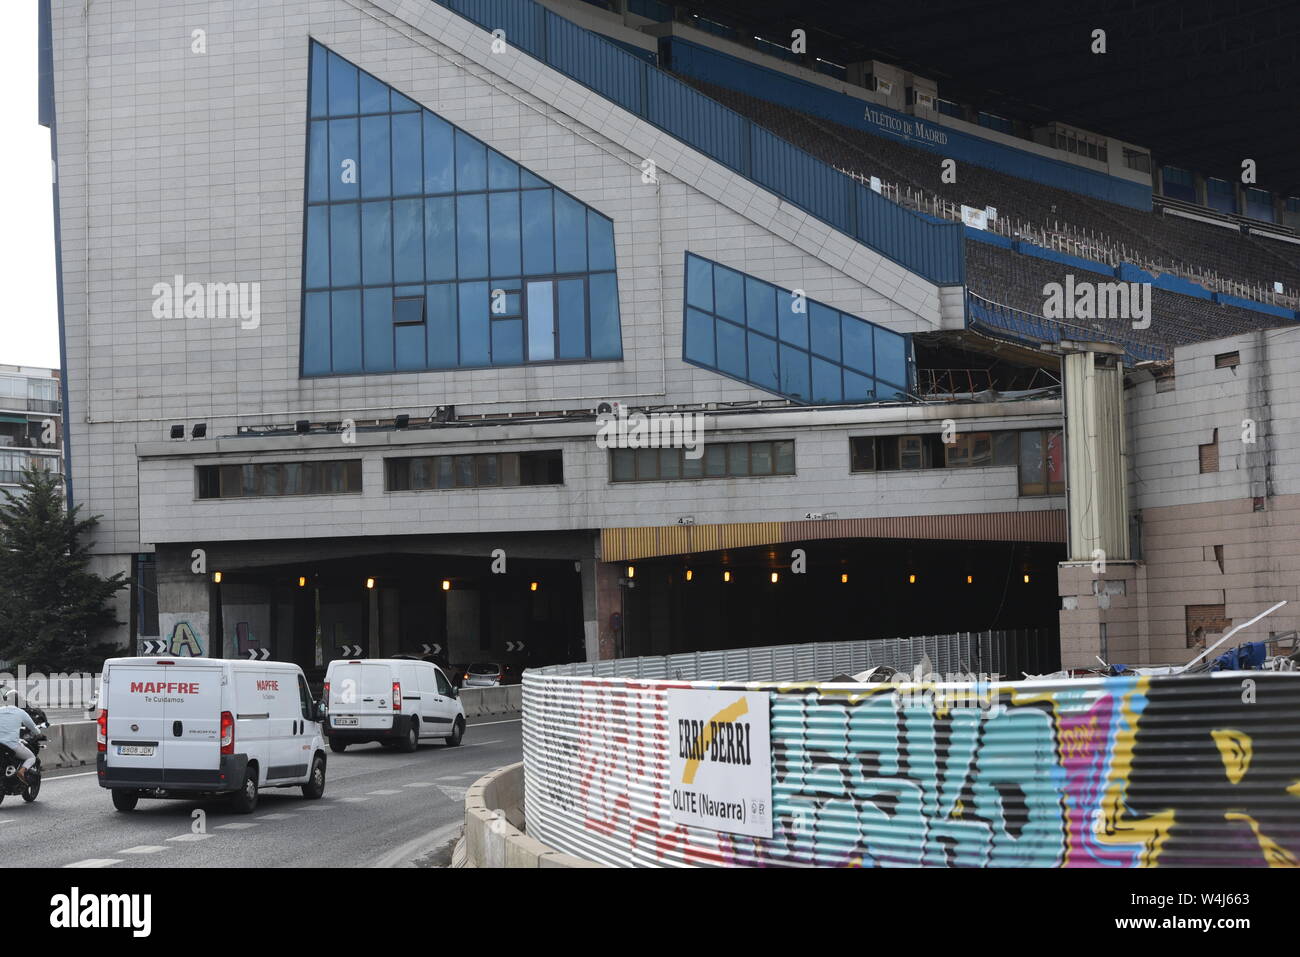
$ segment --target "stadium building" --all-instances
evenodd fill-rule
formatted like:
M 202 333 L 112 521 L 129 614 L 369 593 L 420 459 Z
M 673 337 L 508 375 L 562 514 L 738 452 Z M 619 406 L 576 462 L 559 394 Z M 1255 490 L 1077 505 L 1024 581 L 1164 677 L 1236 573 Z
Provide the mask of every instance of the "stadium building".
M 42 119 L 53 131 L 68 496 L 102 521 L 95 548 L 99 569 L 132 574 L 120 639 L 175 653 L 270 654 L 314 669 L 342 654 L 433 653 L 454 664 L 482 659 L 528 664 L 794 642 L 974 631 L 1012 632 L 1023 670 L 1183 659 L 1187 648 L 1295 591 L 1295 450 L 1283 386 L 1297 360 L 1295 200 L 1160 164 L 1145 147 L 1060 123 L 1029 124 L 943 99 L 937 82 L 877 59 L 839 63 L 668 3 L 505 0 L 313 0 L 255 3 L 86 5 L 42 1 Z M 1056 282 L 1068 309 L 1052 314 L 1043 292 Z

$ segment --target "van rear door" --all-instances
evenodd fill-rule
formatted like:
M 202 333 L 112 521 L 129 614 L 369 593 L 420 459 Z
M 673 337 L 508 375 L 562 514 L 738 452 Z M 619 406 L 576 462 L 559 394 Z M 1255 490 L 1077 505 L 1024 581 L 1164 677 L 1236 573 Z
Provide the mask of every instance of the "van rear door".
M 164 766 L 168 783 L 202 783 L 214 781 L 220 766 L 220 734 L 224 669 L 219 666 L 198 666 L 179 663 L 157 669 L 165 674 Z
M 166 669 L 150 663 L 109 664 L 104 677 L 106 693 L 101 692 L 102 706 L 108 713 L 107 728 L 106 763 L 111 769 L 155 773 L 133 775 L 142 779 L 161 780 L 163 764 L 163 745 L 166 723 L 166 695 L 157 690 L 157 686 L 166 681 Z
M 392 684 L 396 678 L 395 671 L 389 665 L 366 662 L 336 663 L 331 670 L 329 709 L 331 726 L 343 729 L 388 729 L 392 727 Z

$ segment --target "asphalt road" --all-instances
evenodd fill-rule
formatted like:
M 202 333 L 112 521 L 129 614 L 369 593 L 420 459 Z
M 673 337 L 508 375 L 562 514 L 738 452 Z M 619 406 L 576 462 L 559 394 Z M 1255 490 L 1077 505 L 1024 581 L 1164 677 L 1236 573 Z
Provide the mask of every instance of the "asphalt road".
M 6 867 L 445 867 L 464 820 L 464 791 L 485 772 L 521 760 L 520 719 L 472 719 L 459 749 L 425 743 L 414 755 L 381 749 L 377 744 L 351 746 L 344 754 L 328 753 L 326 792 L 320 801 L 304 800 L 300 790 L 262 790 L 257 810 L 248 816 L 234 813 L 225 801 L 142 800 L 132 814 L 114 811 L 108 791 L 99 787 L 93 771 L 48 772 L 37 800 L 29 806 L 18 797 L 6 797 L 0 808 L 0 854 Z M 194 811 L 203 811 L 203 833 L 196 833 Z

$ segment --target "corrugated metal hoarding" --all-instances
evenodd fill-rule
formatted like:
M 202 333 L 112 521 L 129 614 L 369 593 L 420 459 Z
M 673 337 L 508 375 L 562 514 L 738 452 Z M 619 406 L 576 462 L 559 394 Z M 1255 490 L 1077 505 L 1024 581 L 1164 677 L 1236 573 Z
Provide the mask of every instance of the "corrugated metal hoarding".
M 524 750 L 527 832 L 552 848 L 612 865 L 1107 867 L 1200 866 L 1296 866 L 1300 858 L 1300 673 L 1242 672 L 1169 677 L 1119 677 L 991 684 L 862 686 L 587 677 L 529 671 L 524 676 Z M 683 738 L 668 722 L 669 688 L 719 689 L 770 695 L 772 837 L 755 837 L 674 823 L 669 805 L 671 751 Z M 789 649 L 767 649 L 774 667 L 788 666 Z

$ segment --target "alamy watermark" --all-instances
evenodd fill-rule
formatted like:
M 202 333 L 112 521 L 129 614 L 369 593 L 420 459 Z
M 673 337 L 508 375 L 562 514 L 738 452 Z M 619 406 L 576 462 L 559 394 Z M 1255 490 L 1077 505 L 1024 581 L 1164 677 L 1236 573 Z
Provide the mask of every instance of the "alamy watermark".
M 628 410 L 621 405 L 611 411 L 598 413 L 597 418 L 598 426 L 596 441 L 598 447 L 604 449 L 680 448 L 685 450 L 685 458 L 698 459 L 703 456 L 705 415 L 701 413 L 646 413 Z
M 1152 288 L 1151 283 L 1135 282 L 1108 282 L 1076 281 L 1072 274 L 1067 274 L 1064 283 L 1051 282 L 1044 286 L 1042 292 L 1044 297 L 1043 316 L 1050 319 L 1121 319 L 1131 321 L 1133 330 L 1147 329 L 1151 324 Z
M 59 673 L 49 674 L 28 671 L 26 665 L 19 665 L 15 672 L 0 672 L 0 693 L 7 695 L 11 691 L 17 693 L 17 701 L 7 700 L 0 703 L 26 705 L 43 709 L 52 708 L 85 708 L 95 701 L 101 675 L 94 673 Z
M 256 329 L 260 324 L 260 282 L 204 283 L 194 281 L 186 282 L 183 275 L 176 274 L 171 282 L 156 282 L 150 291 L 153 296 L 152 315 L 157 319 L 205 319 L 210 320 L 238 318 L 242 329 Z

